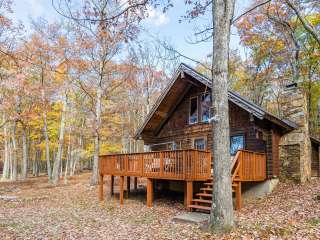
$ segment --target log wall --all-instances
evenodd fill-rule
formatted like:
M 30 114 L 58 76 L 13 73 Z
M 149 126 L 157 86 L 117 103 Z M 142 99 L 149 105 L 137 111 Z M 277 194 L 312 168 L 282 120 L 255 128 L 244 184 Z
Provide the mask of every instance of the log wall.
M 170 150 L 171 145 L 170 142 L 175 142 L 176 146 L 176 149 L 188 149 L 193 148 L 194 139 L 203 138 L 206 140 L 206 150 L 210 151 L 212 148 L 212 128 L 211 124 L 201 122 L 201 111 L 200 102 L 201 94 L 210 90 L 203 86 L 192 86 L 189 90 L 179 104 L 175 108 L 172 113 L 164 123 L 163 121 L 158 131 L 143 135 L 143 139 L 146 145 L 151 145 L 151 151 L 157 151 Z M 249 113 L 233 103 L 229 101 L 230 136 L 240 135 L 244 135 L 245 141 L 245 149 L 251 151 L 267 153 L 267 174 L 269 178 L 279 174 L 279 155 L 274 149 L 278 148 L 279 141 L 278 140 L 277 135 L 272 135 L 271 131 L 277 133 L 277 129 L 273 126 L 250 115 Z M 189 124 L 189 112 L 190 98 L 196 96 L 199 98 L 198 105 L 198 123 L 193 124 Z M 169 143 L 162 145 L 154 145 L 160 143 Z

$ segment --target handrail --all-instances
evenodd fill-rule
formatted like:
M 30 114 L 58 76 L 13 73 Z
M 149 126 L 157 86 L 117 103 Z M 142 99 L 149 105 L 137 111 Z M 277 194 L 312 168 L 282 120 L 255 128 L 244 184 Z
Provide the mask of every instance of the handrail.
M 239 173 L 240 165 L 240 157 L 239 157 L 241 153 L 242 152 L 238 151 L 237 152 L 234 158 L 233 159 L 231 167 L 232 181 L 233 182 L 236 177 Z
M 174 150 L 169 150 L 155 151 L 151 151 L 139 153 L 138 152 L 132 153 L 120 153 L 104 154 L 99 156 L 102 157 L 107 156 L 111 156 L 128 155 L 137 155 L 146 153 L 150 153 L 171 152 L 176 151 L 174 152 L 185 151 L 194 151 L 198 152 L 211 153 L 210 151 L 194 149 L 178 149 Z
M 233 159 L 231 166 L 231 172 L 232 170 L 233 169 L 235 165 L 238 160 L 240 154 L 240 150 L 239 152 L 238 150 L 234 158 Z

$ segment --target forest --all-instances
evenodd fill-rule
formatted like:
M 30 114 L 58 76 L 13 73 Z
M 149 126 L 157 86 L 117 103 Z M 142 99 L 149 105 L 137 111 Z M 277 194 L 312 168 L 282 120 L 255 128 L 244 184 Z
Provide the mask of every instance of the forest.
M 81 8 L 73 6 L 66 1 L 53 1 L 53 6 L 61 15 L 61 21 L 49 22 L 44 18 L 32 19 L 30 23 L 16 23 L 11 19 L 13 2 L 9 0 L 0 0 L 0 49 L 1 59 L 0 68 L 1 84 L 0 93 L 1 131 L 0 139 L 2 180 L 10 180 L 25 179 L 29 176 L 47 175 L 49 180 L 56 184 L 60 177 L 67 181 L 68 177 L 88 169 L 93 170 L 92 183 L 97 183 L 98 154 L 122 152 L 136 152 L 142 146 L 133 139 L 134 133 L 173 74 L 180 61 L 184 61 L 184 56 L 168 43 L 158 39 L 146 42 L 139 36 L 143 30 L 138 27 L 147 14 L 145 7 L 137 7 L 127 16 L 101 21 L 118 3 L 111 4 L 111 10 L 106 8 L 107 1 L 87 1 Z M 294 9 L 284 1 L 269 1 L 269 3 L 253 10 L 235 21 L 234 26 L 240 37 L 240 43 L 246 50 L 245 56 L 241 56 L 235 49 L 229 53 L 229 87 L 271 112 L 281 117 L 279 106 L 280 90 L 288 81 L 301 82 L 308 97 L 308 110 L 312 131 L 315 136 L 319 135 L 320 82 L 319 47 L 320 7 L 318 1 L 295 1 Z M 208 55 L 200 60 L 193 60 L 193 65 L 204 74 L 210 75 L 211 56 L 208 48 Z M 189 3 L 189 9 L 184 17 L 183 21 L 194 21 L 205 9 Z M 195 42 L 207 41 L 208 32 L 200 31 L 195 33 Z M 24 24 L 31 24 L 31 30 L 26 32 Z M 164 9 L 170 11 L 171 3 Z M 91 16 L 98 21 L 88 21 Z M 252 6 L 256 5 L 258 1 L 253 1 Z
M 319 239 L 320 161 L 320 0 L 110 0 L 0 0 L 0 239 L 254 239 Z M 136 132 L 155 109 L 158 98 L 171 87 L 172 79 L 179 75 L 181 81 L 175 87 L 185 95 L 175 98 L 181 100 L 192 87 L 201 85 L 185 77 L 184 72 L 176 72 L 182 62 L 195 69 L 195 75 L 208 82 L 203 93 L 190 97 L 189 118 L 192 111 L 196 112 L 193 122 L 197 132 L 206 124 L 210 132 L 206 137 L 192 140 L 192 149 L 167 149 L 150 153 L 141 138 L 136 138 Z M 230 108 L 228 90 L 232 90 L 234 98 L 240 99 L 248 108 L 235 107 L 239 113 L 245 112 L 252 140 L 264 144 L 265 152 L 254 152 L 244 148 L 245 133 L 237 134 L 240 145 L 231 153 L 229 113 Z M 241 190 L 243 162 L 261 173 L 260 184 L 273 189 L 253 200 L 247 197 L 243 209 L 241 194 L 259 184 L 252 180 Z M 191 212 L 191 206 L 209 211 L 205 225 L 185 225 L 172 220 L 176 215 Z M 290 112 L 290 116 L 299 120 L 299 125 L 283 114 L 284 88 L 291 86 L 301 94 L 306 104 L 301 106 L 296 98 L 291 104 L 297 112 Z M 157 135 L 179 103 L 165 112 L 157 111 L 153 131 Z M 129 166 L 129 153 L 139 153 L 132 160 L 131 168 L 140 167 L 139 174 L 118 174 L 111 165 L 119 160 L 119 168 Z M 296 166 L 301 182 L 280 179 L 287 169 L 290 175 Z M 188 170 L 207 172 L 205 177 L 191 180 L 186 178 Z M 171 169 L 182 178 L 164 178 L 163 172 Z M 198 120 L 200 105 L 206 112 L 207 121 Z M 255 109 L 262 114 L 260 119 L 249 109 Z M 191 205 L 194 200 L 211 206 Z M 154 175 L 141 174 L 147 167 Z M 311 176 L 311 167 L 316 172 L 318 176 Z M 200 167 L 194 163 L 206 160 Z M 210 140 L 211 149 L 204 149 Z M 25 11 L 29 11 L 28 17 L 22 17 Z M 160 174 L 161 178 L 154 177 L 157 170 Z M 108 189 L 108 196 L 103 190 L 103 185 Z M 186 114 L 185 122 L 191 126 Z M 266 176 L 272 169 L 273 176 Z M 208 85 L 212 92 L 207 94 Z M 197 186 L 202 192 L 196 193 Z M 135 190 L 130 193 L 132 184 Z M 252 163 L 259 160 L 260 165 Z M 122 164 L 124 158 L 128 163 Z

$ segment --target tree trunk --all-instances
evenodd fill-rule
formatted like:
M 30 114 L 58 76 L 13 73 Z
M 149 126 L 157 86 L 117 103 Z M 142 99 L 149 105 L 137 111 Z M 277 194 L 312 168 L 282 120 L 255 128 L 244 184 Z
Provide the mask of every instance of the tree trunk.
M 62 113 L 61 114 L 61 120 L 60 124 L 58 148 L 55 161 L 54 163 L 52 177 L 52 182 L 53 184 L 57 184 L 59 180 L 60 171 L 62 155 L 63 147 L 64 136 L 65 126 L 66 117 L 67 103 L 67 95 L 65 94 L 64 96 Z
M 17 179 L 17 151 L 16 134 L 16 128 L 17 122 L 15 121 L 13 126 L 12 133 L 12 144 L 13 148 L 12 157 L 12 171 L 11 180 L 16 181 Z
M 35 171 L 34 175 L 37 177 L 39 176 L 40 170 L 40 162 L 42 153 L 40 149 L 39 150 L 38 148 L 37 153 L 35 161 Z
M 70 172 L 71 170 L 70 164 L 71 162 L 71 145 L 70 138 L 71 140 L 70 132 L 69 130 L 69 141 L 67 151 L 67 153 L 65 167 L 64 182 L 64 184 L 67 184 L 67 178 L 68 170 L 70 167 Z
M 70 149 L 70 144 L 68 147 L 66 159 L 65 163 L 65 167 L 64 180 L 64 184 L 67 184 L 67 176 L 69 165 L 70 157 L 69 153 Z
M 45 110 L 43 114 L 44 129 L 43 129 L 45 140 L 45 152 L 46 156 L 47 172 L 49 180 L 52 178 L 51 168 L 50 159 L 50 154 L 49 137 L 47 123 L 47 114 Z
M 94 147 L 93 164 L 92 173 L 91 184 L 94 185 L 98 184 L 98 167 L 100 148 L 100 135 L 101 115 L 101 102 L 102 94 L 103 90 L 101 86 L 98 86 L 97 91 L 96 113 L 95 126 L 95 130 Z
M 213 112 L 214 116 L 213 127 L 213 147 L 212 151 L 213 159 L 213 175 L 214 179 L 213 183 L 212 204 L 212 209 L 210 217 L 210 225 L 211 229 L 219 229 L 224 230 L 233 226 L 234 222 L 232 195 L 231 175 L 230 146 L 228 96 L 228 57 L 229 51 L 230 29 L 231 20 L 233 16 L 234 4 L 234 0 L 213 0 L 212 5 L 213 31 L 213 49 L 212 72 L 212 80 Z
M 82 132 L 81 130 L 79 142 L 80 148 L 79 157 L 78 162 L 79 160 L 79 169 L 81 173 L 83 170 L 82 154 L 84 150 L 84 137 Z M 82 130 L 84 127 L 84 121 L 83 119 Z
M 9 169 L 10 175 L 10 179 L 12 178 L 13 174 L 13 147 L 11 139 L 9 142 L 9 167 L 10 171 Z
M 3 128 L 4 146 L 4 163 L 3 167 L 2 180 L 5 180 L 9 178 L 9 169 L 10 171 L 9 165 L 10 167 L 9 160 L 9 153 L 10 147 L 9 149 L 8 134 L 7 125 L 8 124 L 4 124 Z M 5 115 L 3 115 L 3 122 L 5 123 L 6 119 Z
M 32 175 L 35 176 L 35 164 L 37 156 L 37 149 L 35 148 L 34 150 L 32 164 Z
M 27 178 L 28 168 L 28 162 L 29 158 L 28 153 L 27 138 L 27 134 L 26 129 L 23 125 L 22 134 L 23 151 L 23 157 L 22 174 L 22 179 L 26 179 Z

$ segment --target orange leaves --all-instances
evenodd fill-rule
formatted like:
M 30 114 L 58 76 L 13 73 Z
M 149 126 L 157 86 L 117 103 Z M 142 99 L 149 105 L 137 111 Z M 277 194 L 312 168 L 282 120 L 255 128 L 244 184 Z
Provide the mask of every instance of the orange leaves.
M 57 82 L 57 83 L 62 85 L 64 81 L 66 73 L 67 73 L 67 63 L 68 62 L 64 61 L 62 62 L 57 66 L 55 74 L 55 79 Z

